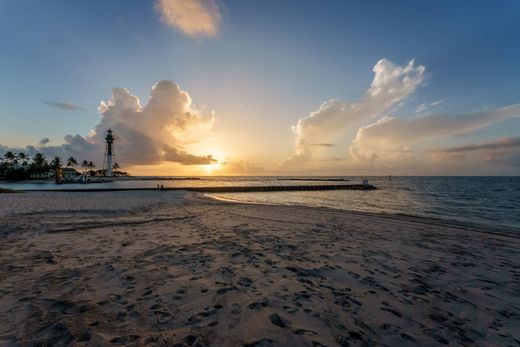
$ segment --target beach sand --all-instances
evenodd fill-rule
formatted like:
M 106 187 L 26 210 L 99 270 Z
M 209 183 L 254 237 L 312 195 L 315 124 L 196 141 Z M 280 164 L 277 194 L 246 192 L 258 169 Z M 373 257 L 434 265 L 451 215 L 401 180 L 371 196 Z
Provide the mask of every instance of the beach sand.
M 263 346 L 450 345 L 520 346 L 520 241 L 518 237 L 472 231 L 419 219 L 312 208 L 229 203 L 208 200 L 191 193 L 153 192 L 52 193 L 2 194 L 0 200 L 0 346 L 51 345 Z

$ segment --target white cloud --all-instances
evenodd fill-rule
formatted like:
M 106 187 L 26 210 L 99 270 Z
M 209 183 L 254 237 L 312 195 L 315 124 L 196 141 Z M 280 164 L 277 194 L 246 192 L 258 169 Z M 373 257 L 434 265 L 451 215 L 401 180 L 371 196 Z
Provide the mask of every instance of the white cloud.
M 218 32 L 220 27 L 221 17 L 220 11 L 218 6 L 214 0 L 157 0 L 155 4 L 155 8 L 161 15 L 161 20 L 165 23 L 180 30 L 185 34 L 192 37 L 201 36 L 214 37 Z
M 444 99 L 439 99 L 441 100 L 437 100 L 433 102 L 429 105 L 434 106 L 435 106 L 439 105 L 444 102 Z
M 405 66 L 398 66 L 385 59 L 381 59 L 373 68 L 374 78 L 369 88 L 361 100 L 357 102 L 350 102 L 334 99 L 324 102 L 319 109 L 300 119 L 292 129 L 296 137 L 295 144 L 296 154 L 283 163 L 283 167 L 290 167 L 312 159 L 313 144 L 320 143 L 332 143 L 346 130 L 357 123 L 380 115 L 389 110 L 414 92 L 419 85 L 423 82 L 425 69 L 422 65 L 416 66 L 413 59 Z
M 427 105 L 426 103 L 423 103 L 421 104 L 416 108 L 415 113 L 420 113 L 426 110 L 428 106 Z
M 429 103 L 423 103 L 418 106 L 415 111 L 415 113 L 421 113 L 425 111 L 429 108 L 432 107 L 437 106 L 444 102 L 444 99 L 442 99 Z
M 406 119 L 391 117 L 384 117 L 373 123 L 360 128 L 350 146 L 349 151 L 354 159 L 366 160 L 375 156 L 382 159 L 394 159 L 402 157 L 404 153 L 410 154 L 409 146 L 415 144 L 477 130 L 490 124 L 516 116 L 520 116 L 520 103 L 510 106 L 458 115 L 442 114 L 434 114 L 422 117 Z

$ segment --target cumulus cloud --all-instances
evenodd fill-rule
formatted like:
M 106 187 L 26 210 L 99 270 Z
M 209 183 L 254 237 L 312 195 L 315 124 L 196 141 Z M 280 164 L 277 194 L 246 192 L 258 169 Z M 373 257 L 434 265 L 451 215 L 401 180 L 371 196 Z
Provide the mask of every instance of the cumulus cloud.
M 312 156 L 312 144 L 333 143 L 338 136 L 357 123 L 380 115 L 389 110 L 414 92 L 424 79 L 425 67 L 421 65 L 416 65 L 413 59 L 405 66 L 399 66 L 386 59 L 381 59 L 373 68 L 374 76 L 373 81 L 363 97 L 358 102 L 350 102 L 334 99 L 324 102 L 319 109 L 300 119 L 292 129 L 296 137 L 295 142 L 295 148 L 296 154 L 284 162 L 282 166 L 289 167 L 310 160 Z
M 516 116 L 520 116 L 520 104 L 516 104 L 505 107 L 462 114 L 434 114 L 422 117 L 404 119 L 393 117 L 384 117 L 373 123 L 360 128 L 350 146 L 349 151 L 353 158 L 360 160 L 371 158 L 375 155 L 379 158 L 395 159 L 405 153 L 410 154 L 409 146 L 414 144 L 421 143 L 440 138 L 456 135 L 473 131 L 494 123 Z
M 198 155 L 188 152 L 186 146 L 197 142 L 211 135 L 211 131 L 215 118 L 214 113 L 198 110 L 193 104 L 189 94 L 172 81 L 161 81 L 153 86 L 148 103 L 143 106 L 140 100 L 127 89 L 123 88 L 114 88 L 109 100 L 100 102 L 99 110 L 102 116 L 99 123 L 88 136 L 74 135 L 66 135 L 64 139 L 65 143 L 59 146 L 43 146 L 42 142 L 39 147 L 27 146 L 26 151 L 33 153 L 40 151 L 50 157 L 57 155 L 64 158 L 72 155 L 81 160 L 85 159 L 94 160 L 102 158 L 105 144 L 104 137 L 108 128 L 114 130 L 115 142 L 115 155 L 118 162 L 125 166 L 145 164 L 152 165 L 167 161 L 188 165 L 210 164 L 217 161 L 210 155 Z
M 39 142 L 39 145 L 42 146 L 44 146 L 50 142 L 50 139 L 47 137 L 42 138 Z
M 154 164 L 164 161 L 178 162 L 184 164 L 208 164 L 216 161 L 210 156 L 197 156 L 187 153 L 183 148 L 186 144 L 195 143 L 209 136 L 215 117 L 213 112 L 202 112 L 195 108 L 188 93 L 180 89 L 178 85 L 171 81 L 160 81 L 152 89 L 150 99 L 146 105 L 142 106 L 139 99 L 124 88 L 114 88 L 112 96 L 107 102 L 103 101 L 99 108 L 102 115 L 102 119 L 95 129 L 89 140 L 96 143 L 104 143 L 104 137 L 106 129 L 111 128 L 117 136 L 117 155 L 132 164 Z
M 46 104 L 51 107 L 70 111 L 84 110 L 86 109 L 81 106 L 77 105 L 71 102 L 64 101 L 48 100 L 47 101 L 43 101 L 44 104 Z
M 218 6 L 214 0 L 157 0 L 155 4 L 155 8 L 160 14 L 163 22 L 181 31 L 186 35 L 194 37 L 199 36 L 213 37 L 218 33 L 221 20 L 221 14 Z

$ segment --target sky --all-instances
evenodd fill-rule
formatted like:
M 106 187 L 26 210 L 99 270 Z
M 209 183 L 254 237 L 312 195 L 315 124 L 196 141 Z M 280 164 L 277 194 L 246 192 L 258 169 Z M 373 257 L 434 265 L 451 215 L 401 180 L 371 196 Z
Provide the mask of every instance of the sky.
M 514 0 L 494 1 L 345 1 L 293 0 L 275 1 L 214 0 L 80 1 L 54 0 L 6 0 L 0 2 L 0 154 L 8 150 L 93 160 L 99 168 L 103 161 L 105 130 L 114 130 L 116 160 L 125 171 L 139 175 L 520 175 L 520 2 Z

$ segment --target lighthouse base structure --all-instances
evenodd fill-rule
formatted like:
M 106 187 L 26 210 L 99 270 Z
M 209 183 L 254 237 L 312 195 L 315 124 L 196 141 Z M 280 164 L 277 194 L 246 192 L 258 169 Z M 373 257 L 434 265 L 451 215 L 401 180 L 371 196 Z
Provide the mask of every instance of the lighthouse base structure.
M 113 173 L 112 166 L 113 168 L 112 160 L 112 156 L 110 155 L 109 154 L 106 158 L 106 169 L 105 176 L 110 177 L 114 176 L 113 175 Z

